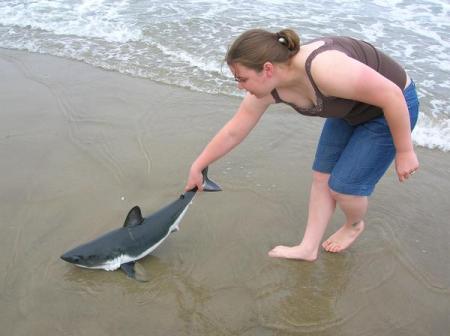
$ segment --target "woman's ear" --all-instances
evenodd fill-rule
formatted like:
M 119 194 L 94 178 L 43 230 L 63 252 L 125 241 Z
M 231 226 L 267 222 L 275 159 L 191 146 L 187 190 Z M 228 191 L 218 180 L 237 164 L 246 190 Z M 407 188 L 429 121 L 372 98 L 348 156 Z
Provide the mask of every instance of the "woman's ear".
M 273 76 L 273 73 L 274 67 L 273 63 L 269 62 L 265 62 L 263 66 L 263 70 L 267 77 L 269 77 L 269 78 Z

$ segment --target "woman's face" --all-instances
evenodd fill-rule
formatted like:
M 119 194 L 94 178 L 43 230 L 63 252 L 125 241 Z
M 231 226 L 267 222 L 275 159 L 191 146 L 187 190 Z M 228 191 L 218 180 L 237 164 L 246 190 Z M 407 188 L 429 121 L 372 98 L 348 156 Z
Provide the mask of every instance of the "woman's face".
M 235 79 L 238 84 L 238 88 L 242 90 L 242 89 L 259 98 L 269 95 L 273 88 L 270 85 L 270 81 L 272 71 L 269 72 L 266 66 L 262 70 L 258 72 L 254 70 L 244 66 L 241 64 L 237 63 L 230 66 L 230 69 L 233 74 Z

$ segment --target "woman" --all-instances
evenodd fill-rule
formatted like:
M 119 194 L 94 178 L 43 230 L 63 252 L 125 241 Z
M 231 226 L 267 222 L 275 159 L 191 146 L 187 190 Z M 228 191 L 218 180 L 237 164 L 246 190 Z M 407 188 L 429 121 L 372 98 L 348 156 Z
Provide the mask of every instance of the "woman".
M 197 186 L 201 191 L 202 177 L 201 170 L 226 154 L 243 140 L 257 123 L 270 104 L 283 102 L 290 105 L 301 114 L 326 118 L 315 157 L 307 223 L 303 239 L 298 246 L 278 246 L 269 252 L 270 256 L 311 261 L 316 260 L 324 232 L 337 204 L 341 208 L 347 220 L 340 229 L 321 244 L 327 252 L 341 252 L 350 246 L 364 229 L 364 217 L 367 211 L 368 199 L 376 184 L 394 159 L 397 175 L 401 182 L 412 176 L 419 166 L 411 138 L 411 132 L 417 120 L 419 104 L 414 84 L 400 65 L 368 43 L 347 37 L 330 37 L 318 39 L 301 46 L 298 35 L 288 28 L 275 34 L 258 28 L 245 32 L 235 40 L 226 55 L 226 60 L 240 89 L 245 89 L 247 93 L 234 117 L 221 129 L 192 164 L 189 174 L 186 190 Z

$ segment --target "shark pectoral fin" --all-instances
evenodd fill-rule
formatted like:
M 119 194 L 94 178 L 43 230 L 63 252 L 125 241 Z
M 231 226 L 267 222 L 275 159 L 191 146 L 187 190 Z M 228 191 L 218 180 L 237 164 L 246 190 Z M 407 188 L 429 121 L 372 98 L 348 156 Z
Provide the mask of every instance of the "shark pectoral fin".
M 135 267 L 135 262 L 128 262 L 130 263 L 121 264 L 120 268 L 126 273 L 128 277 L 133 278 L 135 278 L 135 272 L 134 265 Z
M 122 264 L 120 268 L 127 274 L 127 276 L 141 282 L 146 282 L 148 281 L 148 277 L 143 267 L 138 263 L 133 262 L 129 262 L 129 263 Z
M 135 278 L 137 281 L 144 282 L 148 282 L 149 280 L 147 273 L 144 268 L 140 263 L 136 262 L 135 265 L 134 270 L 135 268 Z

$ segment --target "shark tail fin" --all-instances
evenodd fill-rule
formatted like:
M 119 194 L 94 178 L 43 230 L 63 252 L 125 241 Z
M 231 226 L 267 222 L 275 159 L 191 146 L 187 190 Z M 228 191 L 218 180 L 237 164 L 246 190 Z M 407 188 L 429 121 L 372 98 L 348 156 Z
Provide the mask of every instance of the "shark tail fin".
M 220 191 L 222 190 L 220 186 L 208 178 L 207 174 L 208 170 L 208 167 L 206 167 L 202 172 L 204 181 L 203 184 L 203 190 L 207 192 L 213 192 Z

